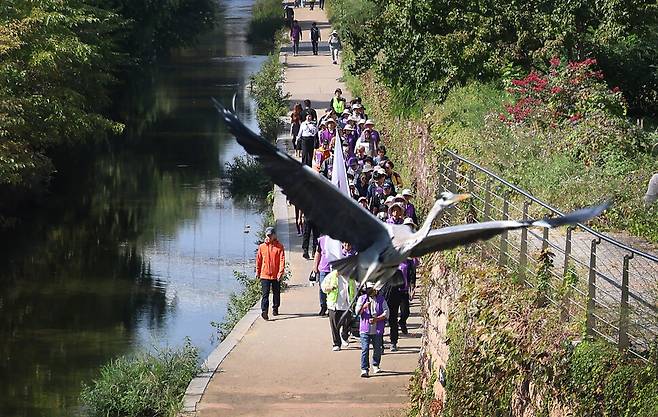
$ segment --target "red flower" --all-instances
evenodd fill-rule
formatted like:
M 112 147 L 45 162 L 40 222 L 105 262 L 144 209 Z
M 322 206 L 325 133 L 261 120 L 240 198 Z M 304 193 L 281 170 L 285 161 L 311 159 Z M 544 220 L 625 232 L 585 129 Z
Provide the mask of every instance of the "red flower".
M 621 91 L 619 87 L 617 86 L 616 86 L 611 90 L 613 93 L 617 93 Z
M 554 94 L 558 94 L 562 92 L 563 90 L 563 88 L 559 86 L 554 86 L 553 88 L 552 86 L 551 93 Z
M 556 67 L 560 65 L 561 63 L 561 61 L 559 57 L 555 57 L 551 58 L 549 62 L 550 62 L 551 67 Z

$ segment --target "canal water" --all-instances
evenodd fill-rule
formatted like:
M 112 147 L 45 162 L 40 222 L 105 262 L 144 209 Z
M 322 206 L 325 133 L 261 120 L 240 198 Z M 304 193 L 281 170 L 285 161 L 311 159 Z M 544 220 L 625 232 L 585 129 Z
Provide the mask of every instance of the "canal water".
M 47 205 L 28 215 L 22 225 L 0 240 L 0 417 L 69 416 L 79 414 L 78 397 L 82 383 L 89 383 L 102 364 L 120 355 L 165 346 L 181 346 L 188 336 L 204 358 L 217 343 L 216 331 L 211 322 L 222 322 L 230 293 L 238 288 L 233 271 L 251 272 L 261 215 L 254 203 L 233 201 L 223 186 L 222 170 L 225 162 L 245 153 L 225 130 L 210 103 L 210 96 L 229 104 L 236 91 L 238 115 L 256 129 L 254 106 L 245 89 L 249 76 L 258 70 L 265 58 L 247 44 L 245 34 L 253 0 L 227 0 L 216 30 L 201 37 L 195 46 L 174 52 L 171 58 L 125 88 L 131 89 L 119 106 L 128 126 L 122 144 L 99 156 L 76 155 L 56 178 Z

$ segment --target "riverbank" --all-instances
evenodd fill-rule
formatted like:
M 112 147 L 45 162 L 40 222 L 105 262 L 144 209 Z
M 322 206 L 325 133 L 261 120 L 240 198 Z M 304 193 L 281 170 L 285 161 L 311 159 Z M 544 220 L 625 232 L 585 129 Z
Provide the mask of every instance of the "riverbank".
M 205 374 L 206 386 L 197 385 L 196 397 L 186 397 L 186 410 L 189 414 L 201 417 L 253 415 L 284 416 L 333 416 L 338 415 L 367 416 L 397 415 L 407 404 L 406 389 L 411 375 L 416 367 L 419 350 L 420 326 L 419 307 L 417 302 L 412 305 L 412 316 L 409 321 L 410 335 L 400 339 L 399 351 L 394 353 L 386 352 L 382 360 L 382 372 L 365 380 L 359 377 L 360 346 L 357 339 L 352 338 L 350 347 L 333 353 L 328 319 L 316 315 L 319 308 L 318 287 L 309 287 L 307 279 L 311 269 L 311 262 L 302 258 L 300 239 L 294 231 L 294 208 L 287 205 L 284 195 L 278 189 L 275 194 L 274 209 L 279 236 L 286 248 L 286 254 L 292 273 L 289 290 L 282 295 L 281 314 L 268 322 L 258 318 L 258 308 L 251 310 L 213 354 L 212 371 Z M 321 48 L 319 56 L 312 56 L 310 42 L 301 42 L 301 55 L 293 57 L 286 47 L 282 52 L 282 58 L 287 64 L 284 91 L 291 93 L 290 102 L 295 104 L 309 98 L 316 109 L 326 108 L 335 88 L 339 87 L 346 91 L 345 85 L 339 81 L 341 74 L 339 66 L 332 64 L 326 46 Z M 329 38 L 330 28 L 325 12 L 317 8 L 313 11 L 295 8 L 296 16 L 306 35 L 312 21 L 318 22 L 324 40 Z M 279 147 L 290 150 L 291 144 L 286 133 L 277 140 Z

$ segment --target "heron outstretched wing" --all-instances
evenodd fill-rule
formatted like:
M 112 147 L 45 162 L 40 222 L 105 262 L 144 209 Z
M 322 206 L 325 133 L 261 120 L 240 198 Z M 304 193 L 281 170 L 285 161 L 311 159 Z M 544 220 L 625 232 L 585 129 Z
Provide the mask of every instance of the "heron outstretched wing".
M 265 139 L 248 129 L 235 115 L 213 99 L 213 103 L 231 132 L 248 153 L 256 157 L 275 184 L 279 185 L 290 201 L 303 212 L 305 216 L 317 225 L 321 232 L 335 239 L 351 243 L 355 250 L 362 251 L 368 248 L 376 241 L 383 239 L 390 239 L 388 231 L 383 224 L 354 200 L 342 194 L 338 188 L 318 173 L 278 149 Z
M 410 252 L 409 257 L 418 257 L 432 252 L 450 249 L 476 242 L 490 239 L 508 230 L 513 230 L 528 227 L 547 227 L 551 228 L 571 224 L 583 223 L 592 218 L 597 216 L 610 206 L 609 201 L 600 205 L 583 208 L 559 217 L 534 220 L 517 221 L 513 220 L 482 222 L 451 226 L 433 230 L 418 244 Z

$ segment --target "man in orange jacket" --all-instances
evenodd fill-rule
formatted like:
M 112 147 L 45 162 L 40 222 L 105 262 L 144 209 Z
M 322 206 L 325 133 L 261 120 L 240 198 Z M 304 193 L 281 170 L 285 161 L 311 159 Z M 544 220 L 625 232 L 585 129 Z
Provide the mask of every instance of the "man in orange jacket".
M 273 294 L 273 315 L 277 317 L 280 304 L 280 295 L 281 281 L 283 277 L 285 268 L 285 253 L 283 245 L 277 239 L 274 228 L 268 227 L 265 231 L 265 241 L 259 245 L 256 260 L 256 275 L 261 281 L 262 297 L 261 304 L 262 316 L 264 320 L 268 320 L 269 299 L 270 287 Z

